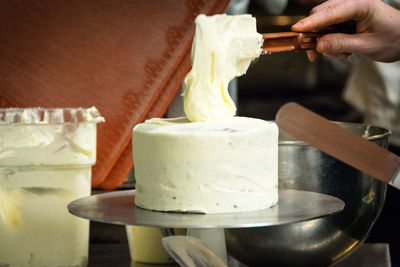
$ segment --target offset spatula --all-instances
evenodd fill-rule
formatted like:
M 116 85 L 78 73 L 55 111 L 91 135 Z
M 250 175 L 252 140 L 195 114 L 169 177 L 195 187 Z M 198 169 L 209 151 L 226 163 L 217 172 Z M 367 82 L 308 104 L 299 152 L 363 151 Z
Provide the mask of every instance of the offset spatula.
M 355 168 L 384 182 L 387 182 L 400 190 L 400 157 L 399 157 L 374 143 L 367 140 L 355 134 L 311 111 L 295 103 L 288 103 L 281 107 L 276 116 L 276 122 L 281 129 L 294 137 L 307 143 L 343 162 L 347 163 Z

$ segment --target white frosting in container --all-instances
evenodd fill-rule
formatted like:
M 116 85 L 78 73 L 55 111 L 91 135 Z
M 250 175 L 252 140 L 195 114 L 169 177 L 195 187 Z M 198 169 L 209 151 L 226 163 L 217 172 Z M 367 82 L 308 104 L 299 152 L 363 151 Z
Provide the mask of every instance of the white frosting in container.
M 18 166 L 41 165 L 94 165 L 96 158 L 96 124 L 105 120 L 100 115 L 95 107 L 87 109 L 80 108 L 76 109 L 45 109 L 41 108 L 9 109 L 0 109 L 0 166 Z
M 4 262 L 14 266 L 86 266 L 88 259 L 89 231 L 89 222 L 71 215 L 66 208 L 67 204 L 73 200 L 90 195 L 91 185 L 91 168 L 96 160 L 96 123 L 104 121 L 97 110 L 93 107 L 88 109 L 79 108 L 73 109 L 17 108 L 0 109 L 0 262 Z

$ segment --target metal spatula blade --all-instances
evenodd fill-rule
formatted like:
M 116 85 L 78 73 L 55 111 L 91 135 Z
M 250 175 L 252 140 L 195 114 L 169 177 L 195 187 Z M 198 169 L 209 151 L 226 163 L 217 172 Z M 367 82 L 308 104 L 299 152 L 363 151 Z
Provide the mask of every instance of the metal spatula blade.
M 400 190 L 400 169 L 400 157 L 399 157 L 374 143 L 367 140 L 349 131 L 317 114 L 295 103 L 288 103 L 281 107 L 276 116 L 276 122 L 281 129 L 296 138 L 303 141 L 332 156 L 337 159 L 342 161 L 382 181 L 387 182 Z
M 227 265 L 209 248 L 200 240 L 196 238 L 188 236 L 170 236 L 168 237 L 164 237 L 162 240 L 163 245 L 166 250 L 180 266 L 185 267 L 227 267 Z

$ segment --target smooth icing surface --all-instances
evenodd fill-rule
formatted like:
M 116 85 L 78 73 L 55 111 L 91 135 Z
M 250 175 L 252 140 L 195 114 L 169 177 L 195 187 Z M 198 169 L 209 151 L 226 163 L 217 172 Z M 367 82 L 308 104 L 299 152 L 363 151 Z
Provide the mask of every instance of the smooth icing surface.
M 262 43 L 262 36 L 256 30 L 256 19 L 249 14 L 243 15 L 229 16 L 225 14 L 210 16 L 200 15 L 195 19 L 196 29 L 192 49 L 192 68 L 185 78 L 186 87 L 184 93 L 184 106 L 186 117 L 191 121 L 219 121 L 228 119 L 235 115 L 236 109 L 235 105 L 228 93 L 228 84 L 234 78 L 245 74 L 252 60 L 260 55 Z
M 136 190 L 135 202 L 137 206 L 152 210 L 209 213 L 216 213 L 250 211 L 269 207 L 278 202 L 278 172 L 277 168 L 278 152 L 278 128 L 275 123 L 252 118 L 234 117 L 230 119 L 217 122 L 190 122 L 187 118 L 164 119 L 152 119 L 136 126 L 133 132 L 133 151 L 135 166 Z

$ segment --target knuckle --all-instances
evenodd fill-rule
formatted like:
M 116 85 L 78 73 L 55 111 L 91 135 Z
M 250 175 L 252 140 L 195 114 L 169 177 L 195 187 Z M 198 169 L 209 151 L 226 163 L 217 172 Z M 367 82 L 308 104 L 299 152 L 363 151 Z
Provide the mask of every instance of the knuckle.
M 368 7 L 371 1 L 367 0 L 359 0 L 359 2 L 356 9 L 355 10 L 354 16 L 355 20 L 360 21 L 365 19 L 368 14 Z
M 332 5 L 326 5 L 328 6 L 324 7 L 324 12 L 326 15 L 326 17 L 330 18 L 333 24 L 339 23 L 338 22 L 338 10 L 336 6 Z
M 311 15 L 317 12 L 318 12 L 319 8 L 318 7 L 314 7 L 310 10 L 309 14 Z
M 336 51 L 337 50 L 339 52 L 345 52 L 345 42 L 343 38 L 337 38 L 335 39 L 335 43 L 334 47 Z

